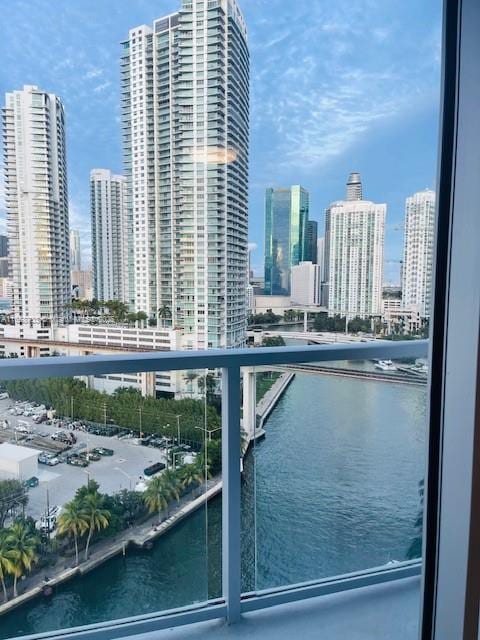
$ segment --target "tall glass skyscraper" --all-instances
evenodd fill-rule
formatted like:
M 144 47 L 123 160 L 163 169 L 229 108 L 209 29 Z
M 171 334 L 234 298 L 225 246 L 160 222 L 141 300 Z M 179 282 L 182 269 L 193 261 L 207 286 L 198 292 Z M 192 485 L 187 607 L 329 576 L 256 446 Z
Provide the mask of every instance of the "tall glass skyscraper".
M 123 139 L 128 211 L 130 286 L 127 300 L 133 309 L 147 312 L 152 318 L 167 306 L 174 326 L 182 329 L 182 345 L 187 348 L 227 347 L 241 345 L 245 340 L 248 221 L 249 57 L 245 22 L 235 0 L 182 0 L 180 11 L 154 21 L 153 27 L 141 26 L 130 30 L 128 40 L 123 43 L 122 70 Z
M 304 260 L 312 262 L 313 264 L 317 264 L 317 249 L 318 227 L 318 222 L 313 220 L 308 220 L 307 223 Z
M 70 277 L 69 232 L 64 110 L 61 100 L 55 95 L 43 91 L 35 86 L 27 85 L 23 89 L 6 94 L 6 102 L 3 112 L 5 193 L 15 323 L 27 322 L 38 326 L 54 325 L 69 318 L 68 304 L 71 300 Z
M 297 184 L 287 188 L 270 188 L 266 189 L 265 208 L 265 279 L 264 290 L 266 295 L 289 295 L 291 288 L 291 267 L 306 259 L 306 235 L 309 206 L 309 196 L 307 191 Z
M 81 271 L 81 249 L 80 234 L 79 230 L 75 229 L 70 229 L 69 237 L 70 239 L 70 267 L 71 271 Z

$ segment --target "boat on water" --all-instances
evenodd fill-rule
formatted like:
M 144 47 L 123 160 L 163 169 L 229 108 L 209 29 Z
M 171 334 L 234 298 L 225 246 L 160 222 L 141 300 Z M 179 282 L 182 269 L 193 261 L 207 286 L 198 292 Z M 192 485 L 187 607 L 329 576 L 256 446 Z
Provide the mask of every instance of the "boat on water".
M 381 369 L 383 371 L 396 371 L 397 367 L 393 364 L 392 360 L 379 360 L 379 361 L 375 363 L 375 368 Z

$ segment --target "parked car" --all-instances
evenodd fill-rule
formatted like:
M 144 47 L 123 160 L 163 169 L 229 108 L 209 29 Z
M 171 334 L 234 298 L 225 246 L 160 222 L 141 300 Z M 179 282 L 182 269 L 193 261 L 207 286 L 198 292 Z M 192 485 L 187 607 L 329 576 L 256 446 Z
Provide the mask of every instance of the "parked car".
M 66 436 L 64 435 L 66 435 L 64 431 L 56 431 L 50 436 L 52 440 L 56 441 L 57 440 L 61 440 L 59 439 Z
M 89 464 L 88 460 L 86 460 L 84 456 L 80 457 L 79 455 L 75 455 L 68 458 L 67 463 L 73 466 L 77 466 L 83 468 L 89 466 Z
M 25 487 L 29 488 L 33 488 L 39 485 L 39 480 L 36 476 L 32 476 L 32 477 L 25 481 Z
M 93 452 L 98 454 L 101 456 L 105 456 L 109 457 L 114 455 L 114 451 L 115 450 L 104 447 L 98 447 L 94 449 L 93 448 Z
M 9 394 L 7 392 L 3 392 L 1 393 L 0 394 L 0 400 L 7 399 L 9 398 Z
M 165 464 L 158 462 L 144 469 L 144 475 L 147 476 L 151 476 L 158 472 L 163 470 L 164 468 L 165 470 Z
M 83 452 L 78 456 L 87 461 L 98 461 L 101 459 L 101 455 L 93 451 L 88 451 L 90 452 Z
M 59 464 L 60 462 L 59 458 L 54 456 L 54 457 L 48 459 L 48 460 L 46 464 L 49 466 L 55 466 Z
M 16 429 L 17 432 L 28 434 L 33 432 L 33 429 L 31 425 L 26 421 L 19 420 Z

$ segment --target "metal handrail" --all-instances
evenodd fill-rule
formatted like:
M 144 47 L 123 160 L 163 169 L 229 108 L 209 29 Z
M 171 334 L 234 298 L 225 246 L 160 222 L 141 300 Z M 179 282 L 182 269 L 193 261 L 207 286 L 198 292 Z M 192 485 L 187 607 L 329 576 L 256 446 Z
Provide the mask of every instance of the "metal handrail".
M 416 357 L 426 357 L 428 350 L 428 340 L 397 341 L 373 340 L 365 343 L 344 343 L 320 345 L 231 349 L 217 349 L 194 351 L 183 351 L 128 353 L 117 355 L 60 356 L 25 359 L 21 358 L 5 359 L 0 362 L 0 380 L 29 379 L 53 377 L 167 371 L 209 368 L 209 369 L 254 366 L 262 366 L 298 363 L 391 358 Z

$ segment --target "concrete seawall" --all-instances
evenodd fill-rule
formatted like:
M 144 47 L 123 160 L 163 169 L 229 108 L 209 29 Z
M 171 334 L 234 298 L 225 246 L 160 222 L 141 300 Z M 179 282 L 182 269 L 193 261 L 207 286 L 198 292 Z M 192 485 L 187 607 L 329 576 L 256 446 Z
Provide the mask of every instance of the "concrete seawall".
M 279 377 L 257 405 L 257 430 L 263 430 L 266 421 L 279 400 L 294 378 L 295 374 L 290 372 L 288 373 L 284 373 Z
M 222 488 L 222 481 L 217 478 L 209 480 L 205 491 L 192 499 L 188 495 L 177 505 L 171 505 L 171 514 L 158 525 L 158 516 L 150 517 L 144 523 L 123 531 L 113 539 L 102 541 L 92 547 L 89 560 L 76 567 L 68 567 L 64 565 L 69 561 L 62 557 L 56 565 L 49 570 L 40 571 L 36 574 L 25 579 L 28 584 L 27 589 L 19 595 L 0 605 L 0 616 L 43 594 L 43 590 L 47 587 L 53 588 L 77 576 L 83 575 L 91 571 L 115 556 L 126 553 L 127 548 L 132 545 L 141 548 L 146 546 L 161 536 L 221 492 Z M 47 580 L 43 577 L 46 573 L 52 574 Z M 19 589 L 24 586 L 19 580 Z

